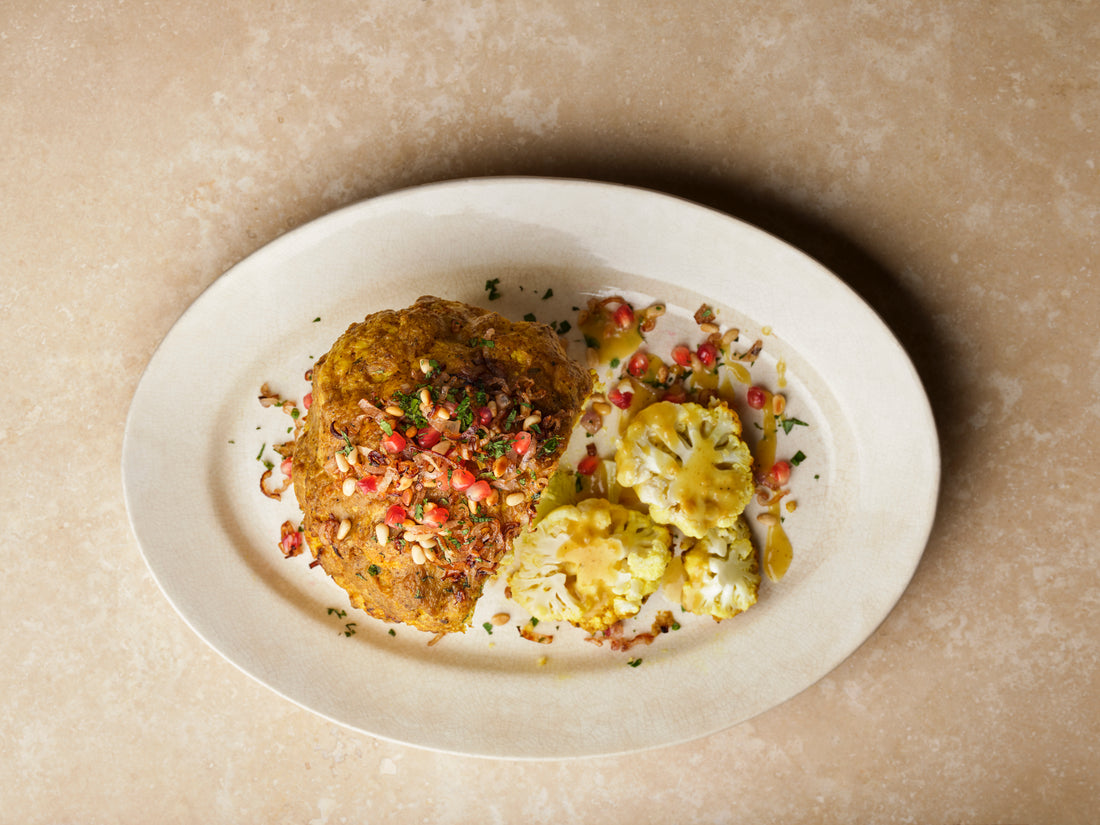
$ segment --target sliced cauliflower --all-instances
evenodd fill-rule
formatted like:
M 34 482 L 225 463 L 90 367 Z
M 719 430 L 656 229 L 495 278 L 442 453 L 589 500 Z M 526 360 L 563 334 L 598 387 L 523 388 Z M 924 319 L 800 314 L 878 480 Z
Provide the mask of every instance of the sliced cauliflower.
M 752 455 L 741 437 L 741 421 L 723 402 L 709 408 L 693 403 L 659 402 L 641 410 L 629 425 L 615 456 L 618 483 L 633 488 L 640 500 L 649 506 L 650 516 L 658 523 L 674 525 L 689 537 L 702 538 L 710 528 L 732 528 L 753 495 Z
M 709 530 L 702 538 L 685 540 L 682 558 L 682 582 L 680 592 L 680 604 L 689 612 L 701 615 L 710 615 L 718 619 L 730 618 L 746 610 L 756 602 L 760 576 L 756 550 L 752 543 L 747 523 L 741 517 L 732 529 L 718 528 Z
M 667 528 L 656 524 L 644 515 L 598 497 L 554 509 L 544 517 L 533 531 L 521 534 L 513 543 L 514 561 L 507 578 L 513 600 L 541 621 L 566 621 L 591 632 L 602 631 L 622 619 L 636 615 L 646 598 L 655 591 L 671 558 L 671 536 Z

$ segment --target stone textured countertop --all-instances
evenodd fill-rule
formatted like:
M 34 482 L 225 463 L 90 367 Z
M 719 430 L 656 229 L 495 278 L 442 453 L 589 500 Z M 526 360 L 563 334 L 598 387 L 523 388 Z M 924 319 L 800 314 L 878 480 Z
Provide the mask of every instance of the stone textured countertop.
M 1100 304 L 1096 279 L 1100 199 L 1100 4 L 1046 0 L 1025 3 L 865 2 L 374 2 L 14 2 L 0 10 L 0 188 L 0 330 L 6 413 L 0 423 L 0 520 L 7 538 L 0 591 L 0 822 L 537 823 L 1093 823 L 1100 801 L 1100 400 Z M 513 174 L 586 178 L 639 185 L 689 198 L 760 226 L 823 262 L 881 314 L 916 364 L 934 409 L 943 455 L 942 495 L 927 550 L 907 592 L 882 625 L 850 658 L 806 691 L 752 720 L 695 742 L 623 756 L 532 763 L 445 755 L 372 738 L 303 710 L 237 670 L 190 631 L 156 586 L 128 524 L 119 467 L 127 408 L 149 357 L 186 307 L 230 266 L 276 237 L 340 206 L 422 182 Z

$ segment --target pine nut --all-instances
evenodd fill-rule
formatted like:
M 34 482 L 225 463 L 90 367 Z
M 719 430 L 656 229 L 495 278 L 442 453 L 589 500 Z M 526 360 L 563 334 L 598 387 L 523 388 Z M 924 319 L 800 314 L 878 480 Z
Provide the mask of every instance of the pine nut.
M 351 466 L 357 466 L 359 459 L 359 452 L 357 447 L 353 447 L 347 454 L 346 459 L 350 467 Z
M 419 361 L 419 366 L 421 371 L 426 375 L 430 373 L 432 369 L 430 362 L 427 358 L 421 358 Z
M 542 419 L 541 412 L 536 411 L 524 419 L 523 425 L 523 429 L 527 430 L 532 426 L 539 423 Z
M 780 394 L 774 394 L 772 400 L 773 412 L 777 415 L 782 415 L 785 409 L 786 401 L 784 396 Z
M 510 621 L 510 614 L 501 612 L 492 616 L 490 620 L 491 624 L 495 626 L 502 626 Z
M 423 549 L 417 544 L 412 544 L 410 547 L 411 556 L 413 561 L 416 565 L 424 565 L 427 559 Z
M 412 478 L 408 476 L 402 476 L 402 477 L 398 484 L 397 489 L 398 492 L 404 491 L 408 489 L 412 486 L 413 482 Z
M 384 410 L 386 414 L 394 417 L 400 419 L 404 414 L 404 410 L 396 405 L 388 405 Z
M 770 527 L 775 526 L 780 522 L 777 516 L 771 513 L 762 513 L 757 515 L 757 520 L 762 524 Z
M 335 454 L 335 460 L 337 468 L 340 472 L 345 473 L 349 470 L 349 465 L 345 455 L 341 450 Z
M 699 325 L 700 331 L 706 334 L 711 334 L 719 332 L 720 328 L 716 325 L 712 323 L 703 323 Z
M 431 390 L 427 387 L 421 388 L 419 398 L 420 396 L 421 405 L 431 405 Z
M 336 537 L 338 540 L 342 540 L 347 536 L 350 531 L 351 525 L 351 521 L 345 518 L 340 522 Z
M 593 402 L 592 407 L 595 412 L 602 416 L 605 416 L 610 414 L 612 410 L 612 405 L 605 401 L 601 401 L 597 402 Z
M 349 477 L 344 480 L 342 487 L 342 492 L 345 497 L 350 497 L 354 492 L 357 486 L 355 478 Z
M 383 523 L 380 523 L 375 526 L 376 540 L 379 545 L 384 545 L 388 544 L 390 535 L 390 530 L 389 526 Z
M 524 502 L 526 498 L 525 494 L 521 492 L 515 492 L 506 496 L 505 503 L 506 505 L 512 507 L 518 506 Z

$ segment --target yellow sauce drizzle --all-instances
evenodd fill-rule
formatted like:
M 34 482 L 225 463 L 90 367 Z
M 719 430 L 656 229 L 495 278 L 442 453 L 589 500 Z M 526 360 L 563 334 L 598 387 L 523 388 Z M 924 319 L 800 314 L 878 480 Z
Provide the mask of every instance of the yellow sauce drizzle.
M 775 582 L 779 581 L 787 571 L 793 558 L 793 548 L 781 524 L 780 503 L 778 499 L 769 506 L 768 511 L 775 518 L 775 524 L 769 526 L 766 534 L 763 561 L 764 570 L 769 579 Z M 763 409 L 763 435 L 756 447 L 756 460 L 760 474 L 767 475 L 774 465 L 777 440 L 777 431 L 776 418 L 772 413 L 772 394 L 765 390 L 765 403 Z
M 605 364 L 615 360 L 624 361 L 636 352 L 644 341 L 635 324 L 624 330 L 619 329 L 613 321 L 598 311 L 593 311 L 578 325 L 587 341 L 596 343 L 596 351 L 599 361 Z

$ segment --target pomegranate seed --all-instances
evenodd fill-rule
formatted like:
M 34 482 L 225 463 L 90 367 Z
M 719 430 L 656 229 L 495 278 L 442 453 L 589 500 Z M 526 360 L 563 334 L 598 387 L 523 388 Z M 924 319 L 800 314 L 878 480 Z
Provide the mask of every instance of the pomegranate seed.
M 648 357 L 645 353 L 639 352 L 633 355 L 629 361 L 627 366 L 627 370 L 629 374 L 637 378 L 641 378 L 648 371 L 649 365 L 649 361 Z
M 691 365 L 691 352 L 687 346 L 679 345 L 672 349 L 671 356 L 675 363 L 681 366 L 688 367 Z
M 293 458 L 286 458 L 280 463 L 280 468 L 285 477 L 291 478 L 292 472 Z
M 754 409 L 763 409 L 766 403 L 766 392 L 759 387 L 753 386 L 748 389 L 746 395 L 746 400 L 749 406 Z
M 629 304 L 623 303 L 615 310 L 612 317 L 615 325 L 624 330 L 628 328 L 634 323 L 635 317 L 634 311 Z
M 457 491 L 463 491 L 470 487 L 476 479 L 470 471 L 460 467 L 453 470 L 451 474 L 450 480 L 452 488 Z
M 685 403 L 687 397 L 684 388 L 679 386 L 667 390 L 663 395 L 661 400 L 677 404 Z
M 628 409 L 632 402 L 634 394 L 628 391 L 624 392 L 617 388 L 610 391 L 607 396 L 609 402 L 622 409 Z
M 399 504 L 393 504 L 388 510 L 384 520 L 385 524 L 392 527 L 401 523 L 405 520 L 407 513 L 406 508 Z
M 398 432 L 394 432 L 388 436 L 382 441 L 382 445 L 387 452 L 394 454 L 401 452 L 405 448 L 407 443 L 405 437 Z
M 599 464 L 599 460 L 598 456 L 592 455 L 587 455 L 577 464 L 577 471 L 584 475 L 593 475 Z
M 696 354 L 701 362 L 708 368 L 714 366 L 717 360 L 718 352 L 717 347 L 709 341 L 699 346 Z
M 481 425 L 486 426 L 492 422 L 493 414 L 491 410 L 486 406 L 482 406 L 477 409 L 476 413 L 478 421 Z
M 312 404 L 312 393 L 308 393 L 302 398 L 303 407 L 308 411 Z
M 358 481 L 357 484 L 360 490 L 365 494 L 372 494 L 377 493 L 378 485 L 378 479 L 374 476 L 366 476 Z
M 445 507 L 435 506 L 430 509 L 425 511 L 424 518 L 424 522 L 439 525 L 445 524 L 449 518 L 449 512 Z
M 416 438 L 417 445 L 422 449 L 426 450 L 430 449 L 440 442 L 442 437 L 439 431 L 431 427 L 423 427 L 418 432 Z
M 481 501 L 489 497 L 492 492 L 490 485 L 484 480 L 480 480 L 475 482 L 466 489 L 466 496 L 473 501 Z
M 783 485 L 789 482 L 791 471 L 791 466 L 788 461 L 782 460 L 776 462 L 771 469 L 770 474 L 779 485 Z
M 531 448 L 533 441 L 533 436 L 528 431 L 524 431 L 517 433 L 512 445 L 512 447 L 518 455 L 525 455 Z

